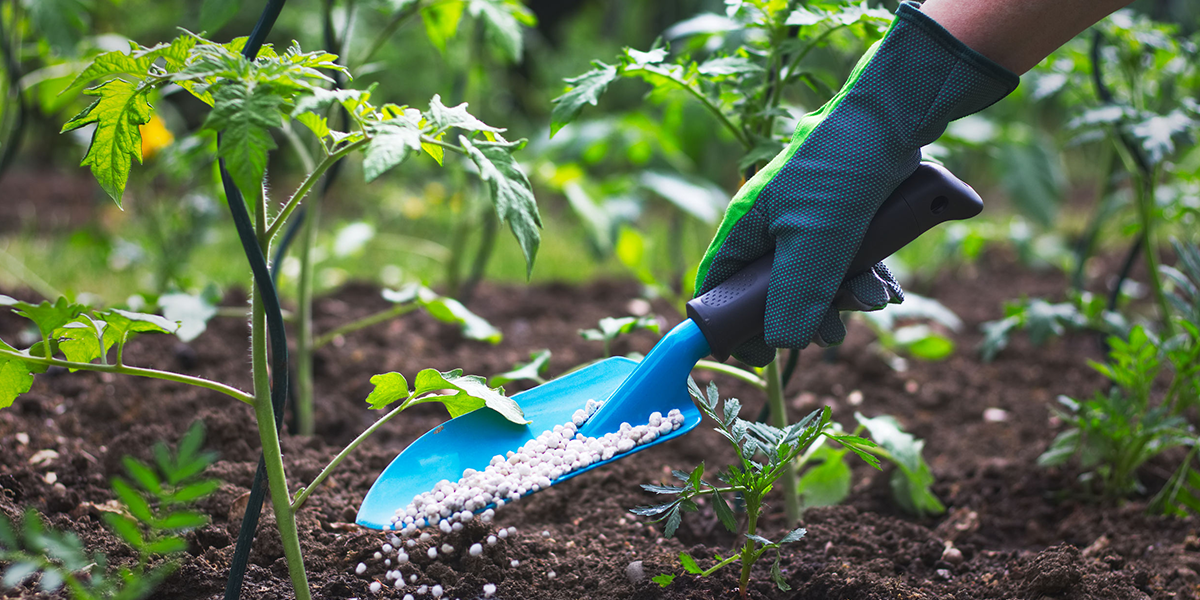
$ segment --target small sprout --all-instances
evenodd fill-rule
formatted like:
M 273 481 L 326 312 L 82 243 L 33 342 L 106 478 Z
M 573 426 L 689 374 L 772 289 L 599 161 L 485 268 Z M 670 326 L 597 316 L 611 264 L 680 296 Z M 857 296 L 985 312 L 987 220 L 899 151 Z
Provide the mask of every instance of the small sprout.
M 484 597 L 491 597 L 495 594 L 496 590 L 496 585 L 492 583 L 486 583 L 483 587 Z
M 361 575 L 367 570 L 367 566 L 363 563 L 360 562 L 357 566 L 355 570 L 356 574 Z
M 469 548 L 469 554 L 476 557 L 481 555 L 483 551 L 482 544 L 476 543 Z

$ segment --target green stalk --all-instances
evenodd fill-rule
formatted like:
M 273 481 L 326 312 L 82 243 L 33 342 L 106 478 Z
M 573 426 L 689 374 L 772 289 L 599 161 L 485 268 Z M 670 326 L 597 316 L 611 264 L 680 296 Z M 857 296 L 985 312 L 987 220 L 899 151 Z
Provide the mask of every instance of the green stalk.
M 416 308 L 416 304 L 397 304 L 390 308 L 373 314 L 358 320 L 343 325 L 327 333 L 315 338 L 312 344 L 313 350 L 322 347 L 333 341 L 336 337 L 357 331 L 408 313 Z
M 300 274 L 298 286 L 298 307 L 296 365 L 296 390 L 297 394 L 295 406 L 298 430 L 298 434 L 308 436 L 313 435 L 315 428 L 313 417 L 314 389 L 312 365 L 314 349 L 312 315 L 313 287 L 313 271 L 312 250 L 315 240 L 315 232 L 319 218 L 320 194 L 314 196 L 307 208 L 300 243 Z
M 1173 324 L 1170 317 L 1171 312 L 1159 274 L 1157 249 L 1154 243 L 1154 228 L 1155 180 L 1154 173 L 1143 173 L 1137 193 L 1137 200 L 1141 230 L 1143 254 L 1146 261 L 1147 275 L 1148 280 L 1158 306 L 1164 339 L 1169 338 L 1173 335 Z
M 298 600 L 312 600 L 300 546 L 294 512 L 292 511 L 276 423 L 271 401 L 270 378 L 267 368 L 267 349 L 265 311 L 256 285 L 252 303 L 251 342 L 252 367 L 254 386 L 254 408 L 268 479 L 268 485 L 292 585 Z
M 0 358 L 20 361 L 39 365 L 63 367 L 72 370 L 81 370 L 137 376 L 171 381 L 208 389 L 216 391 L 248 404 L 254 404 L 254 397 L 250 394 L 228 385 L 201 378 L 165 371 L 120 365 L 85 363 L 33 356 L 20 352 L 0 348 Z
M 343 460 L 380 427 L 409 406 L 412 399 L 411 394 L 401 405 L 386 414 L 365 430 L 336 456 L 329 463 L 314 479 L 309 485 L 300 489 L 291 505 L 291 511 L 298 511 L 308 497 L 340 464 Z
M 764 376 L 766 380 L 768 401 L 770 408 L 772 425 L 780 429 L 786 428 L 788 424 L 780 374 L 778 366 L 778 351 L 777 358 L 765 367 Z M 800 502 L 796 469 L 789 464 L 783 470 L 779 480 L 783 489 L 786 515 L 790 526 L 794 526 L 800 521 Z
M 741 553 L 742 563 L 742 569 L 739 581 L 739 588 L 742 599 L 746 598 L 752 568 L 757 556 L 755 556 L 755 542 L 748 537 Z M 746 505 L 746 510 L 748 517 L 747 534 L 753 535 L 757 533 L 757 521 L 760 511 L 761 499 L 757 492 L 745 495 Z
M 699 360 L 695 366 L 696 369 L 702 369 L 724 374 L 750 384 L 761 390 L 766 391 L 768 386 L 765 381 L 753 373 L 737 367 L 723 363 L 707 360 Z

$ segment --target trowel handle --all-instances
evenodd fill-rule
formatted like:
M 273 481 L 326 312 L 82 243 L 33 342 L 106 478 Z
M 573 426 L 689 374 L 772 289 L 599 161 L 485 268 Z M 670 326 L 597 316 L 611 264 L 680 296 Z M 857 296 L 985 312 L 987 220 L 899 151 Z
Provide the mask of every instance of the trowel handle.
M 863 272 L 937 225 L 946 221 L 967 219 L 981 213 L 983 206 L 982 200 L 974 190 L 943 167 L 932 163 L 922 163 L 882 204 L 869 225 L 859 249 L 847 272 L 846 280 Z M 709 344 L 713 356 L 723 362 L 738 346 L 763 333 L 768 286 L 775 255 L 772 250 L 708 292 L 688 302 L 687 315 L 697 323 Z

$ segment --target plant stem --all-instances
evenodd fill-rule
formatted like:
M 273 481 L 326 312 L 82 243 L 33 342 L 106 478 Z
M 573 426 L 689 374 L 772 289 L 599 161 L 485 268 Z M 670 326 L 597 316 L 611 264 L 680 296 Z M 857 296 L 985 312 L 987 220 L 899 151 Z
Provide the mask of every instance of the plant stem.
M 742 561 L 742 569 L 739 581 L 739 588 L 742 598 L 746 598 L 752 567 L 757 557 L 755 553 L 754 541 L 748 537 L 740 554 Z M 745 497 L 748 520 L 747 527 L 747 534 L 753 535 L 757 533 L 757 521 L 761 507 L 761 498 L 758 493 L 747 493 Z
M 691 94 L 707 109 L 713 114 L 724 127 L 732 133 L 739 143 L 747 150 L 753 149 L 753 144 L 743 131 L 738 127 L 715 105 L 699 90 L 694 88 L 683 81 L 673 76 L 667 76 L 667 78 L 678 85 L 683 89 Z
M 300 275 L 298 285 L 298 306 L 296 362 L 296 389 L 297 393 L 295 407 L 298 432 L 301 435 L 313 435 L 315 427 L 313 417 L 314 390 L 312 364 L 314 349 L 312 315 L 313 285 L 313 269 L 312 252 L 319 213 L 321 195 L 317 194 L 305 210 L 304 223 L 300 241 Z
M 788 424 L 780 374 L 778 365 L 781 352 L 777 352 L 776 360 L 767 365 L 763 375 L 767 385 L 767 399 L 771 409 L 771 417 L 772 425 L 780 429 L 786 428 Z M 800 521 L 800 503 L 798 485 L 798 481 L 795 470 L 790 463 L 783 468 L 779 481 L 784 493 L 785 510 L 789 525 L 794 526 Z
M 256 284 L 252 303 L 251 328 L 251 347 L 252 367 L 255 395 L 253 404 L 268 478 L 268 486 L 291 581 L 297 600 L 312 600 L 300 546 L 294 512 L 292 511 L 276 423 L 271 400 L 270 377 L 267 368 L 267 351 L 265 310 Z
M 158 379 L 176 382 L 217 391 L 248 404 L 254 404 L 254 397 L 246 392 L 225 384 L 201 378 L 166 371 L 128 366 L 85 363 L 29 355 L 19 352 L 0 349 L 0 357 L 40 365 L 61 367 L 70 369 L 120 374 Z
M 346 324 L 339 327 L 314 339 L 312 346 L 314 350 L 324 346 L 333 341 L 336 337 L 354 332 L 408 313 L 416 308 L 416 304 L 397 304 L 390 308 Z
M 695 368 L 700 369 L 707 370 L 731 376 L 739 380 L 750 384 L 761 390 L 766 391 L 768 386 L 766 382 L 755 374 L 740 368 L 726 364 L 708 360 L 701 360 L 696 363 Z
M 737 553 L 720 562 L 712 567 L 702 572 L 699 576 L 702 577 L 707 577 L 724 566 L 741 559 L 741 553 Z
M 1173 326 L 1170 309 L 1158 270 L 1158 263 L 1157 250 L 1153 238 L 1155 223 L 1154 211 L 1155 207 L 1155 185 L 1153 172 L 1145 172 L 1139 177 L 1137 199 L 1141 229 L 1143 252 L 1146 263 L 1148 281 L 1160 312 L 1159 316 L 1163 333 L 1162 338 L 1166 339 L 1173 335 Z
M 277 216 L 266 229 L 264 233 L 265 239 L 272 239 L 278 234 L 280 229 L 287 219 L 326 171 L 342 158 L 369 143 L 370 139 L 364 138 L 343 146 L 331 154 L 327 155 L 305 179 L 296 190 Z
M 339 465 L 343 460 L 380 427 L 410 405 L 411 396 L 399 406 L 386 414 L 365 430 L 336 456 L 330 462 L 314 479 L 309 485 L 299 490 L 291 505 L 292 511 L 298 511 L 308 497 Z

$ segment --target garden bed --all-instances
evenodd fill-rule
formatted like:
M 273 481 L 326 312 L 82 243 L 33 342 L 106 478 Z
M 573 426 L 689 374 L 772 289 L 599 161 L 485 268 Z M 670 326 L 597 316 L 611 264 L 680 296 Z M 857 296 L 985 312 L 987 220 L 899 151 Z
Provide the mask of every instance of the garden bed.
M 913 434 L 926 440 L 925 455 L 938 480 L 933 490 L 948 508 L 944 515 L 919 521 L 904 515 L 891 503 L 886 474 L 859 463 L 849 505 L 806 512 L 807 537 L 784 550 L 781 567 L 793 591 L 780 593 L 767 576 L 768 560 L 757 566 L 752 598 L 1200 598 L 1200 522 L 1146 516 L 1137 501 L 1121 507 L 1098 507 L 1068 494 L 1074 473 L 1040 468 L 1034 463 L 1058 431 L 1047 407 L 1058 394 L 1087 395 L 1104 383 L 1085 363 L 1100 357 L 1095 338 L 1079 335 L 1036 349 L 1020 338 L 991 364 L 982 364 L 973 348 L 979 341 L 978 324 L 1001 316 L 1000 301 L 1021 294 L 1054 296 L 1066 286 L 1059 275 L 1037 275 L 992 255 L 979 266 L 940 279 L 927 289 L 965 319 L 956 354 L 944 363 L 911 363 L 908 373 L 893 372 L 869 347 L 870 335 L 856 326 L 832 363 L 818 350 L 805 351 L 787 393 L 793 420 L 826 403 L 837 420 L 849 425 L 856 410 L 868 415 L 893 414 Z M 213 523 L 189 535 L 189 556 L 154 598 L 220 598 L 237 528 L 237 505 L 253 479 L 258 439 L 250 409 L 218 394 L 161 381 L 64 372 L 36 378 L 33 389 L 0 415 L 0 509 L 11 516 L 30 506 L 117 561 L 133 557 L 100 523 L 101 506 L 113 499 L 107 480 L 121 473 L 121 456 L 147 457 L 153 441 L 177 439 L 196 417 L 207 422 L 209 447 L 221 456 L 209 473 L 225 483 L 199 506 Z M 376 597 L 402 597 L 420 585 L 442 584 L 449 599 L 481 597 L 484 583 L 496 583 L 498 598 L 735 598 L 736 572 L 728 568 L 705 580 L 682 574 L 665 590 L 648 579 L 660 573 L 680 573 L 677 555 L 685 549 L 704 563 L 738 543 L 707 506 L 685 519 L 675 539 L 662 539 L 661 529 L 627 511 L 652 500 L 637 484 L 668 480 L 670 469 L 689 469 L 703 460 L 713 472 L 734 457 L 724 441 L 706 425 L 684 437 L 568 481 L 501 509 L 494 524 L 477 523 L 445 537 L 458 551 L 449 559 L 427 560 L 422 552 L 401 571 L 419 578 L 403 592 L 386 587 Z M 394 370 L 409 375 L 428 367 L 487 375 L 504 371 L 539 348 L 552 349 L 551 374 L 600 356 L 601 347 L 576 335 L 602 317 L 628 314 L 636 284 L 607 282 L 582 286 L 483 286 L 471 307 L 506 333 L 499 346 L 461 340 L 456 329 L 418 313 L 351 335 L 316 355 L 317 437 L 282 439 L 291 486 L 308 483 L 333 454 L 379 416 L 365 407 L 370 375 Z M 314 596 L 321 598 L 370 598 L 369 582 L 383 579 L 384 567 L 370 557 L 385 540 L 381 534 L 352 525 L 357 507 L 375 477 L 406 444 L 445 418 L 437 405 L 415 407 L 386 425 L 353 454 L 297 515 Z M 169 336 L 140 336 L 125 351 L 127 363 L 173 369 L 249 388 L 247 327 L 237 319 L 218 319 L 191 345 Z M 278 536 L 269 517 L 261 524 L 243 597 L 253 599 L 290 597 L 288 574 Z M 386 307 L 374 287 L 351 286 L 316 304 L 317 331 Z M 744 419 L 756 415 L 764 400 L 754 389 L 717 376 L 723 395 L 742 398 Z M 499 527 L 515 526 L 519 531 L 472 558 L 464 549 Z M 616 343 L 615 352 L 648 351 L 656 337 L 643 331 Z M 786 530 L 779 506 L 759 524 L 767 538 Z M 25 321 L 4 313 L 0 318 L 0 335 L 13 340 Z M 963 552 L 959 565 L 941 560 L 947 540 Z M 1152 462 L 1143 479 L 1152 489 L 1163 481 Z M 641 560 L 643 579 L 631 582 L 629 566 Z M 8 596 L 36 597 L 32 587 L 8 591 Z M 672 326 L 680 317 L 657 305 Z M 365 560 L 369 570 L 357 576 L 354 567 Z

